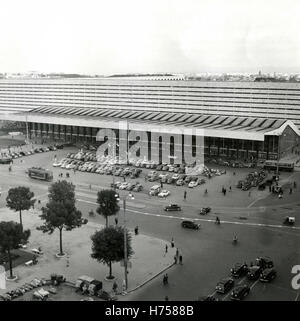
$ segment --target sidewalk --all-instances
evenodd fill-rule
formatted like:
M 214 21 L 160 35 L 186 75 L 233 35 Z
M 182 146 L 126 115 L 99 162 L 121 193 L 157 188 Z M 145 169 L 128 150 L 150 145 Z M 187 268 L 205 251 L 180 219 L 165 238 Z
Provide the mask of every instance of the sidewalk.
M 31 236 L 27 245 L 27 251 L 40 246 L 43 250 L 44 254 L 38 258 L 38 264 L 30 267 L 22 266 L 16 267 L 13 271 L 18 277 L 17 282 L 6 282 L 7 290 L 0 290 L 0 295 L 36 278 L 49 278 L 52 273 L 63 274 L 69 282 L 75 282 L 78 277 L 82 275 L 87 275 L 103 282 L 103 289 L 109 292 L 111 291 L 113 282 L 105 279 L 108 274 L 109 270 L 108 266 L 102 264 L 91 258 L 91 244 L 90 236 L 97 230 L 102 229 L 102 225 L 88 222 L 88 224 L 69 232 L 63 232 L 63 249 L 67 254 L 65 258 L 57 259 L 54 254 L 58 253 L 59 241 L 58 231 L 56 231 L 51 235 L 36 230 L 37 226 L 41 225 L 37 210 L 31 210 L 23 213 L 23 221 L 24 229 L 31 228 Z M 171 248 L 171 242 L 139 234 L 136 237 L 131 230 L 132 238 L 132 245 L 134 253 L 130 260 L 132 267 L 128 269 L 128 293 L 141 286 L 148 280 L 159 274 L 173 264 L 176 248 Z M 118 285 L 118 291 L 121 291 L 124 278 L 124 267 L 119 263 L 112 264 L 112 272 Z M 6 209 L 2 208 L 0 211 L 1 220 L 18 220 L 18 215 Z M 165 255 L 165 245 L 168 244 L 168 253 Z

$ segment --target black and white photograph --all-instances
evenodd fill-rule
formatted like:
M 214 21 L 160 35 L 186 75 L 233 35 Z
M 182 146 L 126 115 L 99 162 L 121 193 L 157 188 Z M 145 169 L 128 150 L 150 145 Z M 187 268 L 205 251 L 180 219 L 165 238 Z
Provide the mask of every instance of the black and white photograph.
M 107 302 L 103 316 L 141 318 L 146 315 L 200 317 L 194 306 L 206 301 L 227 302 L 244 301 L 300 301 L 300 0 L 150 0 L 77 0 L 9 0 L 0 3 L 0 301 L 35 301 L 84 301 Z M 130 302 L 150 302 L 161 301 L 160 310 L 130 307 Z

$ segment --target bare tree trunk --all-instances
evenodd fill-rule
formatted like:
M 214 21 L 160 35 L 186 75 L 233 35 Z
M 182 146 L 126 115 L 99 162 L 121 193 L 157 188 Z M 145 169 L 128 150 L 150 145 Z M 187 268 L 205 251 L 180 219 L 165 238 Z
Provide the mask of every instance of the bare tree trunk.
M 112 276 L 112 263 L 110 260 L 109 265 L 109 277 L 111 280 Z
M 23 231 L 22 219 L 22 215 L 21 210 L 19 212 L 20 222 L 22 233 Z
M 60 237 L 60 255 L 61 255 L 65 254 L 63 253 L 62 244 L 62 228 L 59 229 Z
M 10 250 L 9 248 L 7 251 L 8 252 L 9 264 L 10 274 L 10 278 L 13 278 L 12 262 L 12 260 Z

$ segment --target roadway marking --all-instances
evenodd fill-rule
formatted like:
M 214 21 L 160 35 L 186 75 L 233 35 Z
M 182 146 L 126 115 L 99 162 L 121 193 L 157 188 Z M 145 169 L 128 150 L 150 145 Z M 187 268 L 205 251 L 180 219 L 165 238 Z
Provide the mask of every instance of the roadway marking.
M 192 219 L 189 217 L 179 217 L 167 215 L 150 213 L 143 212 L 131 209 L 127 209 L 128 212 L 150 216 L 154 216 L 159 217 L 176 219 L 185 220 L 190 220 L 207 222 L 211 222 L 215 223 L 215 219 L 202 219 L 198 218 Z M 290 226 L 279 225 L 275 225 L 259 223 L 240 222 L 234 221 L 219 221 L 223 224 L 247 225 L 257 227 L 255 226 L 262 227 L 271 227 L 276 228 L 300 230 L 300 227 Z M 82 202 L 97 205 L 99 205 L 95 202 L 89 201 L 81 199 L 77 199 L 78 202 Z

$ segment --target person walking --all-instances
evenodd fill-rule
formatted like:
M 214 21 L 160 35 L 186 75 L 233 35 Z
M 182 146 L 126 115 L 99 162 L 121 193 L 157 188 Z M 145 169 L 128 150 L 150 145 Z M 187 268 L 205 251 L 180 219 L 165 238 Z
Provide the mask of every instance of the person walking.
M 166 243 L 165 248 L 165 254 L 168 253 L 168 245 Z
M 179 250 L 180 249 L 176 248 L 176 256 L 178 259 L 179 255 Z
M 177 264 L 177 257 L 178 256 L 174 255 L 174 264 Z
M 296 182 L 294 180 L 294 184 L 293 185 L 295 189 L 297 186 Z
M 169 301 L 169 300 L 168 296 L 165 296 L 165 301 Z
M 182 264 L 183 259 L 181 254 L 179 257 L 179 262 L 182 266 L 183 262 Z
M 171 243 L 171 247 L 174 248 L 175 242 L 174 244 L 174 239 L 172 237 Z
M 184 191 L 184 199 L 186 202 L 187 193 L 188 192 Z
M 289 194 L 292 194 L 292 188 L 289 189 Z
M 117 293 L 118 286 L 116 282 L 117 281 L 114 281 L 112 289 L 115 294 Z
M 231 185 L 229 188 L 230 192 L 232 191 Z
M 226 196 L 226 193 L 227 191 L 225 187 L 224 192 L 224 196 Z
M 168 283 L 168 274 L 166 272 L 165 277 L 165 281 L 167 285 Z
M 138 226 L 136 226 L 134 232 L 135 230 L 135 235 L 138 235 Z
M 126 182 L 126 178 L 127 177 L 123 176 L 123 181 Z
M 115 217 L 115 224 L 118 225 L 118 219 L 119 218 Z

